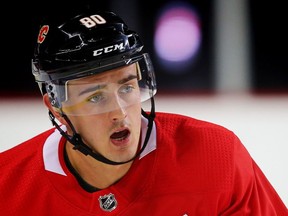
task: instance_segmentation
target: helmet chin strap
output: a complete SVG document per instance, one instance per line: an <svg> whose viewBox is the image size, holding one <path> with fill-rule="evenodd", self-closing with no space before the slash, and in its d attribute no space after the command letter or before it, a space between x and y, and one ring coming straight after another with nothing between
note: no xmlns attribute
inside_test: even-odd
<svg viewBox="0 0 288 216"><path fill-rule="evenodd" d="M142 108L141 111L142 115L146 118L148 119L148 127L147 131L143 145L136 155L130 159L126 161L120 162L118 162L110 160L102 155L94 152L91 148L84 143L80 135L76 131L68 117L64 114L63 115L64 118L67 122L71 128L73 132L73 136L69 135L64 131L63 131L59 125L55 120L55 116L53 115L51 111L49 111L49 116L52 123L57 129L61 134L64 137L72 144L74 145L73 149L80 151L82 153L87 156L88 155L101 162L112 165L119 165L127 163L132 161L140 155L146 147L150 137L153 125L153 123L155 116L155 109L154 98L152 97L150 98L151 104L151 111L148 115Z"/></svg>

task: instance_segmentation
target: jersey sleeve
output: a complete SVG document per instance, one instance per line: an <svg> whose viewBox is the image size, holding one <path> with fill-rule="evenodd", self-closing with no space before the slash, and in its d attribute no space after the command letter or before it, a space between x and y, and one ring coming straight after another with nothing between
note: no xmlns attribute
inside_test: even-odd
<svg viewBox="0 0 288 216"><path fill-rule="evenodd" d="M231 195L230 206L222 215L224 216L241 215L282 216L288 216L288 210L284 203L263 172L260 168L252 158L237 136L235 139L234 158L234 182Z"/></svg>

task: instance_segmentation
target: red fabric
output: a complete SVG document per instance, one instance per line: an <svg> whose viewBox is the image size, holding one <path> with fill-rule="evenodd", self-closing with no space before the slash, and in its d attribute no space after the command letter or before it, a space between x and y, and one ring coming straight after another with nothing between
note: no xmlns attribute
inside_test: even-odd
<svg viewBox="0 0 288 216"><path fill-rule="evenodd" d="M220 215L225 216L249 215L254 216L288 216L287 208L281 200L278 195L240 141L232 132L220 126L210 123L179 115L171 114L157 113L155 121L157 133L157 149L153 151L141 159L134 162L129 172L119 182L104 190L92 193L88 193L81 188L74 177L68 170L64 163L63 154L64 140L54 145L59 145L59 161L67 176L45 170L43 159L43 146L49 136L53 133L55 129L47 131L5 152L0 154L0 167L1 171L0 180L0 214L4 216L24 216L28 215L47 216L90 216L94 215L127 216L162 216L167 215L180 216L193 216L197 215L206 216ZM99 197L112 193L117 201L117 207L110 212L102 210L99 203Z"/></svg>

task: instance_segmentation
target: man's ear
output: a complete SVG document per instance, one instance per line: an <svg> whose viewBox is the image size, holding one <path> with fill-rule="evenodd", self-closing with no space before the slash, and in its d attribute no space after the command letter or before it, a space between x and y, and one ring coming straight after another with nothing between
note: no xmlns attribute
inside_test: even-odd
<svg viewBox="0 0 288 216"><path fill-rule="evenodd" d="M55 107L52 106L48 95L47 93L43 95L43 101L45 105L52 113L58 121L65 125L67 125L67 124L65 120L62 116L61 113L61 111Z"/></svg>

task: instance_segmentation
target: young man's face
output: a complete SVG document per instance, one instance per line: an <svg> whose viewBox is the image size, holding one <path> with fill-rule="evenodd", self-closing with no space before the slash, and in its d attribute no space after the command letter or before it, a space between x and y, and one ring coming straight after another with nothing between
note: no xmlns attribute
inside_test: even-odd
<svg viewBox="0 0 288 216"><path fill-rule="evenodd" d="M138 85L136 63L128 66L105 72L105 73L79 79L68 81L66 84L66 93L67 101L61 104L63 111L68 117L77 131L81 136L84 142L94 150L111 160L120 162L131 159L135 154L137 150L140 136L141 118L141 106L140 91Z"/></svg>

